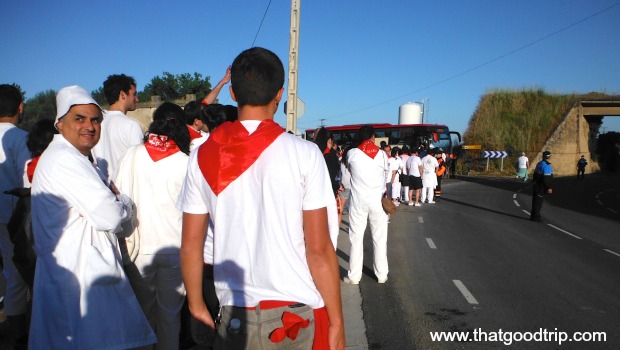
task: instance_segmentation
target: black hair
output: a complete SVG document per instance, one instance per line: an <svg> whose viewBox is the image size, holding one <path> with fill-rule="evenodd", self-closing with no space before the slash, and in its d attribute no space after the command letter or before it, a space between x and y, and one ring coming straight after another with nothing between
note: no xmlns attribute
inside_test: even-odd
<svg viewBox="0 0 620 350"><path fill-rule="evenodd" d="M265 106L275 98L278 92L284 86L284 68L280 59L272 52L266 49L258 47L255 47L244 51L237 56L234 61L231 68L231 86L239 107L246 105Z"/></svg>
<svg viewBox="0 0 620 350"><path fill-rule="evenodd" d="M331 139L333 140L333 133L329 130L324 127L322 127L316 132L316 136L314 142L319 148L322 153L327 147L328 140Z"/></svg>
<svg viewBox="0 0 620 350"><path fill-rule="evenodd" d="M370 140L374 135L374 128L370 125L363 125L360 129L359 133L361 141Z"/></svg>
<svg viewBox="0 0 620 350"><path fill-rule="evenodd" d="M110 75L103 84L104 94L109 105L116 103L119 98L121 90L127 94L128 94L132 86L136 87L136 83L133 77L128 76L124 74L118 75Z"/></svg>
<svg viewBox="0 0 620 350"><path fill-rule="evenodd" d="M23 97L21 93L18 88L13 85L5 84L0 84L0 117L10 116L14 116L18 114L19 106L23 101Z"/></svg>
<svg viewBox="0 0 620 350"><path fill-rule="evenodd" d="M55 134L58 134L58 130L54 127L54 120L45 118L47 119L41 119L31 126L30 131L27 138L27 146L31 153L31 156L34 158L41 155L51 142Z"/></svg>
<svg viewBox="0 0 620 350"><path fill-rule="evenodd" d="M195 119L201 119L201 113L204 106L201 102L195 101L189 101L184 107L185 118L185 122L188 126L193 124Z"/></svg>
<svg viewBox="0 0 620 350"><path fill-rule="evenodd" d="M227 121L224 106L220 104L210 104L202 108L200 115L200 120L208 126L210 133L218 126Z"/></svg>
<svg viewBox="0 0 620 350"><path fill-rule="evenodd" d="M350 146L345 147L342 154L341 163L345 165L345 167L348 167L347 156L349 150L353 148L353 147L349 145Z"/></svg>
<svg viewBox="0 0 620 350"><path fill-rule="evenodd" d="M182 152L189 155L189 149L190 141L188 129L184 121L185 119L185 113L181 107L171 102L164 102L156 109L153 115L153 121L150 125L144 139L145 143L147 141L150 133L166 136L174 140Z"/></svg>

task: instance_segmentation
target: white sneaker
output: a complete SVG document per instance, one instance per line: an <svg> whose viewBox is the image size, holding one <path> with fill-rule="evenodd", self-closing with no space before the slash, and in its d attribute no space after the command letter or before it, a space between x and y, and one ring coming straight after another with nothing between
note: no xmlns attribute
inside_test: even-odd
<svg viewBox="0 0 620 350"><path fill-rule="evenodd" d="M343 279L343 282L348 284L357 285L359 284L359 281L354 281L345 276Z"/></svg>
<svg viewBox="0 0 620 350"><path fill-rule="evenodd" d="M434 201L430 201L427 203L432 204L437 203Z"/></svg>
<svg viewBox="0 0 620 350"><path fill-rule="evenodd" d="M378 283L381 284L387 283L385 282L389 279L387 277L383 279L378 279Z"/></svg>
<svg viewBox="0 0 620 350"><path fill-rule="evenodd" d="M415 204L411 202L410 203L409 201L408 206L412 206Z"/></svg>
<svg viewBox="0 0 620 350"><path fill-rule="evenodd" d="M417 207L421 207L421 204L419 203L415 203L416 208Z"/></svg>
<svg viewBox="0 0 620 350"><path fill-rule="evenodd" d="M397 208L400 204L400 203L396 201L397 202L393 202L396 207L397 205Z"/></svg>

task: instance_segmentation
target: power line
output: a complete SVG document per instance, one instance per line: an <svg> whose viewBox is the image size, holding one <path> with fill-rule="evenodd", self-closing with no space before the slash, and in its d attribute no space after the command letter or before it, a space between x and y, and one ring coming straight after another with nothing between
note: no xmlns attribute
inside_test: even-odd
<svg viewBox="0 0 620 350"><path fill-rule="evenodd" d="M262 27L264 21L269 9L271 2L271 0L269 0L269 2L266 9L264 14L257 31L253 41L251 47L254 47L255 42Z"/></svg>
<svg viewBox="0 0 620 350"><path fill-rule="evenodd" d="M349 112L336 115L329 118L329 119L333 119L345 116L366 110L398 100L441 84L491 64L515 53L521 51L571 28L603 13L615 7L620 5L620 3L616 3L593 14L558 30L506 53L496 57L488 61L468 69L462 72L443 79L421 88L396 97L388 100L365 107Z"/></svg>

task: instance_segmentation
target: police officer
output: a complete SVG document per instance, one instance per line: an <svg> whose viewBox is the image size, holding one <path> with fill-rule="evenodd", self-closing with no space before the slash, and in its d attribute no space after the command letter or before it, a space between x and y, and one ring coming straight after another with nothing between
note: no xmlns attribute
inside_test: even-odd
<svg viewBox="0 0 620 350"><path fill-rule="evenodd" d="M540 213L545 197L547 193L552 194L552 187L553 171L549 160L551 156L551 151L544 151L542 155L543 159L536 166L533 176L534 183L533 188L532 204L530 220L532 221L541 222L541 217Z"/></svg>

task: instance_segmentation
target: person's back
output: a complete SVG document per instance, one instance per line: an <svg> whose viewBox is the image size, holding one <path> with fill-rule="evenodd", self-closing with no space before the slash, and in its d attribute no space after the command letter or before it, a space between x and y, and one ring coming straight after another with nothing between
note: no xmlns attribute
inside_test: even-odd
<svg viewBox="0 0 620 350"><path fill-rule="evenodd" d="M352 148L348 153L347 161L351 174L351 188L352 194L351 203L358 202L374 201L379 202L382 195L385 190L386 178L386 171L388 170L387 159L385 152L378 150L375 157L372 158L359 148Z"/></svg>
<svg viewBox="0 0 620 350"><path fill-rule="evenodd" d="M336 205L322 155L315 145L287 133L272 120L283 92L284 73L282 64L275 54L262 48L252 48L241 53L234 61L231 71L231 95L238 104L239 121L221 124L197 151L191 153L186 181L178 204L184 210L183 237L181 260L190 308L195 318L212 327L214 323L206 307L202 293L203 243L208 218L213 220L215 236L213 249L215 286L221 306L221 322L217 330L216 347L253 349L282 341L287 336L279 321L269 322L264 320L290 317L308 321L300 327L299 335L290 346L311 348L313 343L340 349L344 348L344 332L340 302L337 260L327 221L327 209ZM240 338L227 330L235 318L242 323L244 345L238 346ZM304 330L313 318L316 332Z"/></svg>
<svg viewBox="0 0 620 350"><path fill-rule="evenodd" d="M142 143L143 134L142 127L138 121L127 116L125 112L135 110L138 100L136 92L136 84L134 79L123 74L119 75L111 75L104 83L104 92L110 105L109 109L105 112L103 122L101 126L101 136L99 141L95 146L92 151L98 166L109 180L115 177L118 166L121 159L129 148Z"/></svg>

